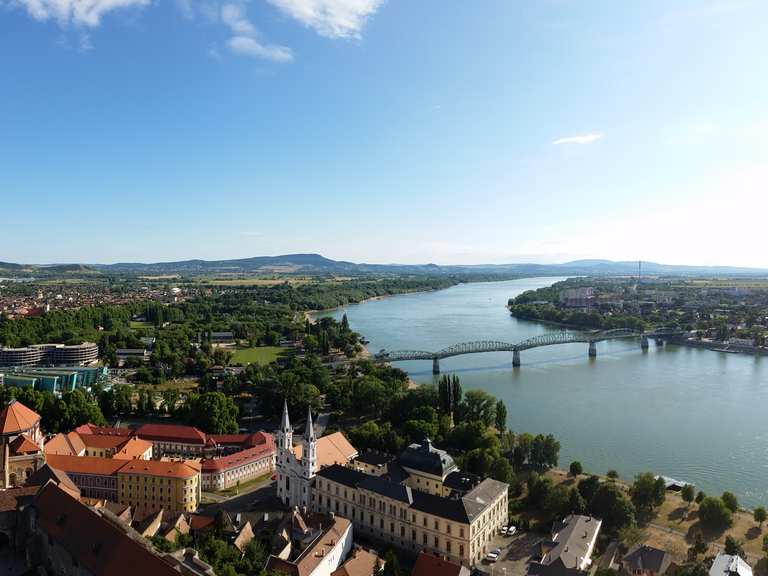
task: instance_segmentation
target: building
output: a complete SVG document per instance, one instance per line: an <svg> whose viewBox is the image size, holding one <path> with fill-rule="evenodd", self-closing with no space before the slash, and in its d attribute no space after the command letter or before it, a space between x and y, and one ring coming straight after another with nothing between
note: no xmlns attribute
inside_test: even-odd
<svg viewBox="0 0 768 576"><path fill-rule="evenodd" d="M559 294L559 301L561 305L571 308L589 308L593 303L595 296L595 292L593 287L582 287L563 290Z"/></svg>
<svg viewBox="0 0 768 576"><path fill-rule="evenodd" d="M207 442L206 434L194 427L188 426L150 423L141 426L133 432L129 432L142 439L153 443L155 456L163 455L185 457L203 457Z"/></svg>
<svg viewBox="0 0 768 576"><path fill-rule="evenodd" d="M357 452L340 432L316 439L311 413L309 411L304 435L299 446L293 447L293 430L291 426L286 402L284 406L280 429L277 433L277 497L289 508L297 507L311 508L313 479L321 467L337 464L345 465L357 457Z"/></svg>
<svg viewBox="0 0 768 576"><path fill-rule="evenodd" d="M50 574L66 574L70 576L133 576L137 574L157 576L180 576L171 563L154 552L149 544L103 509L91 509L51 482L42 487L29 505L18 512L20 516L17 540L20 544L19 549L24 551L30 573L35 572L38 567L46 569Z"/></svg>
<svg viewBox="0 0 768 576"><path fill-rule="evenodd" d="M98 358L98 344L85 342L77 345L51 344L40 344L19 348L0 348L0 366L13 366L26 367L40 365L64 365L83 366L95 362Z"/></svg>
<svg viewBox="0 0 768 576"><path fill-rule="evenodd" d="M49 467L65 473L80 490L83 498L106 500L130 506L138 517L161 510L171 513L193 512L197 509L200 499L200 470L194 464L180 461L132 460L84 456L51 455L47 457Z"/></svg>
<svg viewBox="0 0 768 576"><path fill-rule="evenodd" d="M673 564L673 560L671 555L665 551L649 546L642 544L637 544L631 548L623 558L621 562L621 571L628 576L663 576Z"/></svg>
<svg viewBox="0 0 768 576"><path fill-rule="evenodd" d="M383 573L385 562L376 554L361 548L354 547L347 559L341 566L331 573L331 576L378 576Z"/></svg>
<svg viewBox="0 0 768 576"><path fill-rule="evenodd" d="M130 359L134 359L144 364L148 363L151 356L150 352L142 348L134 349L124 349L122 348L115 351L115 355L119 365L122 366Z"/></svg>
<svg viewBox="0 0 768 576"><path fill-rule="evenodd" d="M386 477L371 476L348 467L334 465L318 471L313 492L313 509L324 512L330 511L350 518L358 532L372 539L414 552L424 550L468 566L474 565L486 555L489 543L500 527L506 524L508 516L507 499L508 485L491 479L485 479L465 494L456 493L449 497L440 496L423 491Z"/></svg>
<svg viewBox="0 0 768 576"><path fill-rule="evenodd" d="M117 471L117 487L118 491L117 502L131 506L138 515L164 510L170 513L184 513L197 511L201 496L200 469L192 463L179 461L132 460L127 462Z"/></svg>
<svg viewBox="0 0 768 576"><path fill-rule="evenodd" d="M570 515L561 522L554 524L551 541L545 541L540 544L541 559L537 561L533 561L529 564L528 573L532 576L584 576L589 570L591 563L591 557L602 522L592 517L579 515Z"/></svg>
<svg viewBox="0 0 768 576"><path fill-rule="evenodd" d="M271 555L266 562L266 571L293 576L330 576L338 568L353 548L353 531L351 522L347 519L332 515L310 514L304 515L294 512L297 517L291 524L290 532L286 533L287 542L278 555Z"/></svg>
<svg viewBox="0 0 768 576"><path fill-rule="evenodd" d="M271 435L262 434L263 442L259 445L241 450L224 456L204 459L201 463L201 475L202 489L218 491L229 488L256 478L263 475L272 473L275 469L276 450L275 443Z"/></svg>
<svg viewBox="0 0 768 576"><path fill-rule="evenodd" d="M118 470L125 465L125 461L115 460L100 457L48 454L46 458L48 464L51 468L65 473L79 489L83 498L108 500L114 502L118 502L117 477Z"/></svg>
<svg viewBox="0 0 768 576"><path fill-rule="evenodd" d="M720 552L716 557L709 571L709 576L752 576L753 572L750 566L742 559L737 555L730 555Z"/></svg>
<svg viewBox="0 0 768 576"><path fill-rule="evenodd" d="M153 456L153 443L136 437L131 437L123 443L118 446L112 456L113 459L128 460L151 460Z"/></svg>
<svg viewBox="0 0 768 576"><path fill-rule="evenodd" d="M2 454L2 472L0 479L3 488L21 485L38 469L44 465L43 440L43 434L40 425L40 416L35 412L14 399L0 413L0 438Z"/></svg>
<svg viewBox="0 0 768 576"><path fill-rule="evenodd" d="M423 552L420 552L410 576L470 576L470 570L466 567L460 564L446 560L444 558Z"/></svg>

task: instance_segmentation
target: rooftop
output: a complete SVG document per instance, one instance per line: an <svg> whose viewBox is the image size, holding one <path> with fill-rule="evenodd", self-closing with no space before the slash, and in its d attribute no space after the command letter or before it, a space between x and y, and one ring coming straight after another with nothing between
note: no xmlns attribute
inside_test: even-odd
<svg viewBox="0 0 768 576"><path fill-rule="evenodd" d="M629 550L623 559L622 564L629 571L640 571L644 572L648 571L653 572L660 576L666 572L672 561L671 555L665 551L649 546L642 544L637 544Z"/></svg>
<svg viewBox="0 0 768 576"><path fill-rule="evenodd" d="M446 451L434 447L429 439L427 439L421 444L416 443L409 445L401 454L399 458L400 465L407 469L415 470L443 478L453 471L458 469L453 459Z"/></svg>
<svg viewBox="0 0 768 576"><path fill-rule="evenodd" d="M0 414L0 434L5 435L15 434L27 431L39 424L41 416L13 398Z"/></svg>
<svg viewBox="0 0 768 576"><path fill-rule="evenodd" d="M317 459L317 463L318 469L336 464L345 464L356 457L357 451L340 431L318 438L316 443ZM303 451L302 445L298 444L292 448L297 459L301 459Z"/></svg>
<svg viewBox="0 0 768 576"><path fill-rule="evenodd" d="M410 576L469 576L470 572L466 567L422 551L419 555Z"/></svg>
<svg viewBox="0 0 768 576"><path fill-rule="evenodd" d="M736 555L728 555L721 552L716 557L709 571L709 576L752 576L753 572L750 566L742 559Z"/></svg>
<svg viewBox="0 0 768 576"><path fill-rule="evenodd" d="M44 446L44 451L46 455L52 454L67 455L80 455L84 453L85 449L85 445L80 436L76 431L65 433L60 433L48 440Z"/></svg>
<svg viewBox="0 0 768 576"><path fill-rule="evenodd" d="M246 449L223 457L208 459L202 461L202 472L212 472L237 467L253 460L259 459L268 454L275 452L275 445L273 441L268 442L270 443Z"/></svg>
<svg viewBox="0 0 768 576"><path fill-rule="evenodd" d="M66 473L83 474L106 476L115 475L119 469L125 465L125 461L115 460L108 458L49 454L46 458L48 464L55 469L60 470Z"/></svg>
<svg viewBox="0 0 768 576"><path fill-rule="evenodd" d="M204 433L195 427L179 425L159 424L150 423L140 426L135 432L137 436L150 440L169 441L176 441L180 443L195 444L205 445L206 441L206 437Z"/></svg>
<svg viewBox="0 0 768 576"><path fill-rule="evenodd" d="M119 461L122 467L118 471L119 474L133 474L179 478L190 478L195 476L199 473L198 469L183 461L167 461L145 460L131 460L126 463L126 461Z"/></svg>
<svg viewBox="0 0 768 576"><path fill-rule="evenodd" d="M113 455L113 459L120 460L124 460L139 459L150 450L152 449L152 442L135 437L132 437L127 440L123 439L123 443L119 445L117 450Z"/></svg>

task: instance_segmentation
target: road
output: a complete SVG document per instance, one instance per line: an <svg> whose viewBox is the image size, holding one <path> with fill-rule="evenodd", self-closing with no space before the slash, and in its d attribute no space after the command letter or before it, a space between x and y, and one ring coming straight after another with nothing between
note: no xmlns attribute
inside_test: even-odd
<svg viewBox="0 0 768 576"><path fill-rule="evenodd" d="M222 509L231 514L240 513L256 513L267 512L280 507L276 494L276 483L268 478L262 483L253 486L244 492L232 497L227 497L205 492L203 496L217 501L201 505L200 512L210 516Z"/></svg>

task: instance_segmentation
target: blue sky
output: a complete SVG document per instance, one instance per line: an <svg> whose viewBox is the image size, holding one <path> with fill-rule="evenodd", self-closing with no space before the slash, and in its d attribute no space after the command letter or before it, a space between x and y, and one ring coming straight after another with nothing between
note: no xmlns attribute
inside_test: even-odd
<svg viewBox="0 0 768 576"><path fill-rule="evenodd" d="M0 0L0 260L32 263L146 261L311 252L353 261L466 263L531 261L552 262L587 257L652 260L673 263L768 266L765 227L768 199L768 3L761 0L630 1L546 0L249 0Z"/></svg>

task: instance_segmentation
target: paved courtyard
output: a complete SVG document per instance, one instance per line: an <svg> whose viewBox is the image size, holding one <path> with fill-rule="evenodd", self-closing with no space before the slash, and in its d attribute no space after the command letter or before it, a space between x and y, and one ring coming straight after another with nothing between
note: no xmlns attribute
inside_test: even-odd
<svg viewBox="0 0 768 576"><path fill-rule="evenodd" d="M496 535L487 548L490 550L497 547L501 549L501 555L498 561L494 563L481 563L477 568L482 572L491 576L525 576L527 569L527 565L536 550L536 546L543 538L539 535L528 533L522 533L509 537Z"/></svg>

